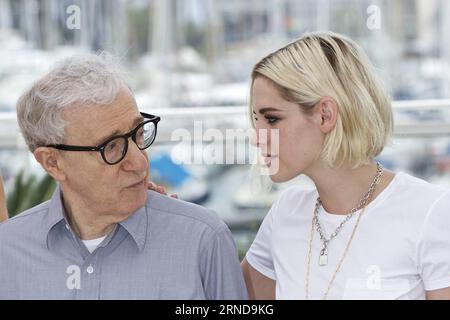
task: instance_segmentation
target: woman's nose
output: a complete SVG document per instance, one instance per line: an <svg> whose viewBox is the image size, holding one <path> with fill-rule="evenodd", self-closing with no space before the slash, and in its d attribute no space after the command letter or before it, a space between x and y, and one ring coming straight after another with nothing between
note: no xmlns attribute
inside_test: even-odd
<svg viewBox="0 0 450 320"><path fill-rule="evenodd" d="M257 147L258 147L258 141L257 130L255 129L254 128L251 132L250 138L250 142L252 146Z"/></svg>
<svg viewBox="0 0 450 320"><path fill-rule="evenodd" d="M259 147L266 145L270 142L268 136L269 138L269 132L267 129L263 128L257 128L253 130L251 140L252 145Z"/></svg>

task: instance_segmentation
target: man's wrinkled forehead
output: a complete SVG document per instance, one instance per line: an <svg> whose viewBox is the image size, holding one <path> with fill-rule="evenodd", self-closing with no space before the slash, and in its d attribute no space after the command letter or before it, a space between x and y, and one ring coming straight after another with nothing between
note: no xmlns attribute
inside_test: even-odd
<svg viewBox="0 0 450 320"><path fill-rule="evenodd" d="M133 97L130 95L127 97L119 97L112 105L88 106L74 106L67 109L63 115L66 125L65 129L66 141L73 141L73 139L85 139L86 142L99 144L108 138L114 135L123 134L133 129L138 124L144 120L140 114Z"/></svg>

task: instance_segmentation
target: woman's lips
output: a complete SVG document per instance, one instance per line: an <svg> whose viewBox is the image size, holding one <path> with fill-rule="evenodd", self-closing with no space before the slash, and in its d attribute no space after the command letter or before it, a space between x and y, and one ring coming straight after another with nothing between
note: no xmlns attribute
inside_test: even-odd
<svg viewBox="0 0 450 320"><path fill-rule="evenodd" d="M270 166L271 163L273 159L277 158L277 156L275 155L263 155L263 161L266 166Z"/></svg>

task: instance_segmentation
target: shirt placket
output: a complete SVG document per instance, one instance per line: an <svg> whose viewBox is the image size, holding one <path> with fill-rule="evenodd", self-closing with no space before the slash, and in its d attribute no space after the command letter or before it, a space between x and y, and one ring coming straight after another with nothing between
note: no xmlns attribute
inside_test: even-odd
<svg viewBox="0 0 450 320"><path fill-rule="evenodd" d="M100 298L101 276L101 254L97 251L92 254L86 257L83 264L81 268L81 289L77 298L85 300L94 300Z"/></svg>
<svg viewBox="0 0 450 320"><path fill-rule="evenodd" d="M104 248L99 246L93 253L89 253L89 252L82 243L75 235L67 223L66 228L70 233L75 246L80 252L83 259L83 263L80 267L80 278L81 282L80 289L76 291L76 299L83 300L96 300L100 298L101 278L101 270L102 252ZM107 237L105 245L110 241L112 235Z"/></svg>

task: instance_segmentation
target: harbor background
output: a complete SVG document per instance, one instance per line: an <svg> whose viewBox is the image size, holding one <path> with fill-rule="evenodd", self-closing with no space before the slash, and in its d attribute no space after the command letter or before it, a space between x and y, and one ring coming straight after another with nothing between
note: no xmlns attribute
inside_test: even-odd
<svg viewBox="0 0 450 320"><path fill-rule="evenodd" d="M247 139L226 137L226 130L250 129L248 116L249 76L252 66L263 56L309 31L330 30L347 35L363 47L373 62L392 96L395 116L395 140L377 159L390 170L407 172L434 183L450 187L450 1L438 0L210 0L0 0L0 171L4 179L11 214L17 213L47 197L54 186L27 150L19 132L15 115L15 105L19 96L30 84L47 71L58 61L74 54L107 51L117 56L126 69L140 109L163 117L155 144L149 151L153 179L184 199L211 208L231 227L242 256L250 244L260 223L279 193L286 187L296 184L308 189L315 186L304 176L264 191L252 189L251 161L255 153ZM221 148L224 154L235 153L235 161L231 163L189 163L189 158L196 154L206 155ZM217 129L224 133L223 138L212 141L203 135L195 135L196 122L202 124L202 130ZM173 139L173 132L181 127L192 133L193 140L186 144Z"/></svg>

